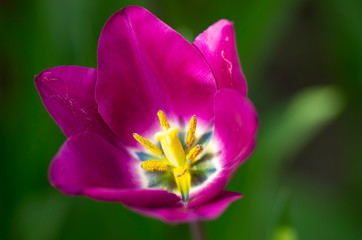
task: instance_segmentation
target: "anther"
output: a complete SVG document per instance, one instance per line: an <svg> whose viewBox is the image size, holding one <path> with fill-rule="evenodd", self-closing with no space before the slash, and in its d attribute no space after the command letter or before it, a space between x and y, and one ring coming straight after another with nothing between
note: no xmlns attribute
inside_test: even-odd
<svg viewBox="0 0 362 240"><path fill-rule="evenodd" d="M191 160L191 161L195 159L200 153L203 149L202 145L198 145L196 146L190 150L191 151L187 154L186 159L187 160Z"/></svg>
<svg viewBox="0 0 362 240"><path fill-rule="evenodd" d="M190 121L189 129L187 135L186 142L186 146L189 147L192 143L194 139L195 135L195 134L197 123L196 115L193 115Z"/></svg>
<svg viewBox="0 0 362 240"><path fill-rule="evenodd" d="M170 127L169 123L168 122L164 113L160 110L159 110L157 114L159 118L161 126L164 131L167 131Z"/></svg>
<svg viewBox="0 0 362 240"><path fill-rule="evenodd" d="M142 162L141 167L146 171L150 171L154 172L159 171L166 171L168 170L168 166L163 162L159 160L149 160Z"/></svg>
<svg viewBox="0 0 362 240"><path fill-rule="evenodd" d="M140 134L134 133L133 136L136 140L146 148L156 154L160 155L162 154L162 150L160 149L148 140L139 135Z"/></svg>

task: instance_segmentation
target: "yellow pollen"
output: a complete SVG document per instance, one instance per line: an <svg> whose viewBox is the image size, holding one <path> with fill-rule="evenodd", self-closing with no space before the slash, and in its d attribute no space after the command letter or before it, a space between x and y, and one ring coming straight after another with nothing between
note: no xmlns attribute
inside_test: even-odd
<svg viewBox="0 0 362 240"><path fill-rule="evenodd" d="M195 135L195 134L197 123L196 115L193 115L190 121L189 129L187 135L186 142L186 146L189 147L192 143L194 139Z"/></svg>
<svg viewBox="0 0 362 240"><path fill-rule="evenodd" d="M159 160L149 160L142 162L142 168L146 171L153 171L151 172L160 171L166 171L168 170L168 166L163 162Z"/></svg>
<svg viewBox="0 0 362 240"><path fill-rule="evenodd" d="M188 204L191 185L191 174L190 172L191 164L200 154L203 150L202 144L195 146L191 144L194 142L197 123L196 115L192 116L186 138L186 147L181 142L178 136L179 129L175 127L171 127L163 111L159 110L157 114L161 125L162 130L154 134L154 139L160 141L161 149L153 144L148 140L135 133L133 135L135 139L152 152L162 155L163 159L157 160L157 156L155 159L145 161L141 163L143 170L150 172L167 172L172 174L176 184L182 200L186 206Z"/></svg>
<svg viewBox="0 0 362 240"><path fill-rule="evenodd" d="M161 126L164 131L167 131L170 127L169 123L168 122L164 113L160 110L159 110L157 114L159 118Z"/></svg>
<svg viewBox="0 0 362 240"><path fill-rule="evenodd" d="M186 157L187 160L191 160L191 161L195 159L200 153L203 149L202 145L198 145L196 146L190 150L190 151Z"/></svg>
<svg viewBox="0 0 362 240"><path fill-rule="evenodd" d="M146 148L156 154L160 155L162 154L162 150L160 149L148 140L139 135L140 134L134 133L133 136L136 140Z"/></svg>

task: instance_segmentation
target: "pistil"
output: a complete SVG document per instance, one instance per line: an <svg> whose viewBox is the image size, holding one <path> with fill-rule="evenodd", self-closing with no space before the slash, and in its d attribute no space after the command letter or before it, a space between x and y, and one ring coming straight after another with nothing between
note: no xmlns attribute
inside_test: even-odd
<svg viewBox="0 0 362 240"><path fill-rule="evenodd" d="M203 149L202 145L197 145L192 148L190 148L195 138L195 135L197 122L195 114L191 119L189 129L187 133L185 144L185 150L177 135L179 129L175 127L170 127L170 126L164 113L160 110L157 114L159 118L162 131L157 132L154 136L154 139L160 141L162 150L146 139L135 133L133 136L138 141L145 147L154 153L160 155L164 154L163 160L149 160L142 162L141 166L145 171L154 172L159 172L170 171L173 175L175 181L179 192L181 193L182 201L187 204L189 198L189 194L191 186L191 175L189 170L191 166Z"/></svg>
<svg viewBox="0 0 362 240"><path fill-rule="evenodd" d="M177 184L178 190L181 194L182 200L184 203L187 203L189 199L189 195L191 184L191 176L189 171L188 170L188 166L184 166L173 169L173 172L176 184Z"/></svg>
<svg viewBox="0 0 362 240"><path fill-rule="evenodd" d="M177 136L178 130L179 132L178 128L170 128L166 131L158 132L154 135L155 140L159 140L161 144L163 152L171 164L175 166L176 167L183 166L185 162L186 158L185 157L185 153L181 143L178 137Z"/></svg>

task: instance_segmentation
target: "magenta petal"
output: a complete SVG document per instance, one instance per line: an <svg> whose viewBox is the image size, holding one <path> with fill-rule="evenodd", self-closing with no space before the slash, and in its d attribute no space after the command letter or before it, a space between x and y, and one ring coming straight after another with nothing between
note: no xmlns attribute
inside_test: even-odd
<svg viewBox="0 0 362 240"><path fill-rule="evenodd" d="M223 19L212 25L195 39L194 44L204 56L210 66L217 81L218 89L227 88L232 88L238 91L243 95L246 96L247 92L247 88L245 78L242 72L239 61L236 47L235 36L232 22Z"/></svg>
<svg viewBox="0 0 362 240"><path fill-rule="evenodd" d="M95 95L96 69L76 66L61 66L45 70L36 77L35 83L46 108L51 115L63 131L67 137L88 130L96 132L109 139L113 137L113 134L101 117L97 109L97 105L95 101Z"/></svg>
<svg viewBox="0 0 362 240"><path fill-rule="evenodd" d="M150 129L157 121L156 114L159 109L164 110L168 116L172 115L181 116L188 118L195 114L202 119L213 119L213 97L216 91L216 82L208 65L203 57L197 49L180 35L145 9L136 6L132 6L123 9L115 14L108 20L103 29L100 37L98 49L98 77L96 89L96 99L99 106L99 111L107 123L126 145L137 144L132 137L133 132L142 133Z"/></svg>
<svg viewBox="0 0 362 240"><path fill-rule="evenodd" d="M239 165L245 161L254 148L256 139L256 133L258 122L256 112L250 101L235 90L226 88L219 90L215 96L215 130L213 140L218 143L220 150L221 171L217 173L217 176L206 186L190 196L191 202L189 203L191 207L199 205L204 203L218 194L224 188Z"/></svg>
<svg viewBox="0 0 362 240"><path fill-rule="evenodd" d="M163 190L149 189L134 189L98 188L81 188L81 194L95 199L103 201L118 202L122 202L123 204L135 206L152 208L177 206L182 205L180 198L176 195Z"/></svg>
<svg viewBox="0 0 362 240"><path fill-rule="evenodd" d="M137 164L137 160L132 159L129 154L113 146L97 134L90 132L85 132L71 137L65 142L52 162L50 169L50 179L53 185L63 190L68 193L72 193L71 189L79 189L85 187L124 188L134 188L140 185L139 181L133 172Z"/></svg>
<svg viewBox="0 0 362 240"><path fill-rule="evenodd" d="M132 203L139 206L145 206L149 207L169 205L174 205L180 200L176 195L159 190L142 190L136 168L139 167L139 162L131 158L129 154L123 150L116 147L97 134L90 132L86 132L70 137L63 145L51 164L49 175L52 185L60 189L63 193L70 194L85 195L99 200L116 201L127 203Z"/></svg>
<svg viewBox="0 0 362 240"><path fill-rule="evenodd" d="M177 207L153 208L129 207L132 209L142 214L146 215L150 217L157 218L168 223L179 223L201 221L214 219L220 216L227 207L234 201L241 198L243 196L239 193L232 192L223 190L218 195L208 202L202 205L192 208Z"/></svg>
<svg viewBox="0 0 362 240"><path fill-rule="evenodd" d="M258 121L256 112L251 102L245 97L235 90L223 88L215 96L215 139L219 142L221 151L221 157L222 168L232 172L249 156L255 145L256 132L258 125Z"/></svg>
<svg viewBox="0 0 362 240"><path fill-rule="evenodd" d="M213 181L208 184L203 188L198 191L195 191L190 197L191 201L189 203L189 207L192 207L191 208L196 206L201 205L213 198L221 192L227 184L229 180L228 173L229 173L226 169L222 169L213 180Z"/></svg>

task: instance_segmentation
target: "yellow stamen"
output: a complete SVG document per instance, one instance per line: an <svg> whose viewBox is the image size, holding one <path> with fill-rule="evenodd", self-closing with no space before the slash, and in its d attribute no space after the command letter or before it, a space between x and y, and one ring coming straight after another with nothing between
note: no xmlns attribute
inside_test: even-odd
<svg viewBox="0 0 362 240"><path fill-rule="evenodd" d="M194 139L195 135L195 134L197 123L196 115L193 115L190 121L189 129L187 135L186 142L186 146L188 146L189 147L192 143Z"/></svg>
<svg viewBox="0 0 362 240"><path fill-rule="evenodd" d="M156 154L160 155L162 154L162 150L160 149L148 140L139 135L140 134L134 133L133 136L136 140L146 148Z"/></svg>
<svg viewBox="0 0 362 240"><path fill-rule="evenodd" d="M196 146L190 150L190 151L186 157L187 160L191 160L191 161L195 159L200 153L203 149L202 145L198 145Z"/></svg>
<svg viewBox="0 0 362 240"><path fill-rule="evenodd" d="M191 176L189 172L187 167L178 167L173 170L173 172L178 189L178 190L181 194L182 198L183 203L187 203L189 199L189 193L191 185Z"/></svg>
<svg viewBox="0 0 362 240"><path fill-rule="evenodd" d="M169 123L168 122L164 113L160 110L159 110L157 114L159 118L161 126L164 131L167 131L170 127Z"/></svg>
<svg viewBox="0 0 362 240"><path fill-rule="evenodd" d="M153 171L151 172L160 171L167 171L168 167L165 163L159 160L149 160L142 162L142 168L146 171Z"/></svg>

